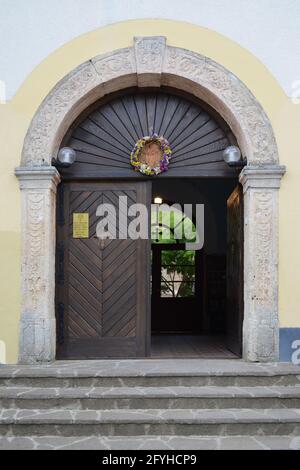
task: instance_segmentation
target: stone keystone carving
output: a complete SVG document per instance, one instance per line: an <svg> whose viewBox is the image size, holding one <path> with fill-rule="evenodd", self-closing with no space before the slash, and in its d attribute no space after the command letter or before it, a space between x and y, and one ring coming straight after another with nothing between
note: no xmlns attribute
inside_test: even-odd
<svg viewBox="0 0 300 470"><path fill-rule="evenodd" d="M160 78L162 71L164 57L166 45L166 38L162 36L155 36L151 37L134 37L134 46L136 61L136 66L138 78L138 86L160 86Z"/></svg>

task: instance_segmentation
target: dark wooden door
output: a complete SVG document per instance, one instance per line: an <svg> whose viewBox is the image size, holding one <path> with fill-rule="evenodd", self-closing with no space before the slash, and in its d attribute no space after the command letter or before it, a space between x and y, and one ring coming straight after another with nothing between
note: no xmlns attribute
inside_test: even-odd
<svg viewBox="0 0 300 470"><path fill-rule="evenodd" d="M244 308L243 295L244 286L243 277L243 242L244 238L243 233L243 193L241 185L238 185L227 200L227 347L233 352L238 355L242 355L242 334L243 312Z"/></svg>
<svg viewBox="0 0 300 470"><path fill-rule="evenodd" d="M119 196L127 196L128 207L136 203L150 204L150 182L65 183L60 186L58 198L57 269L57 283L56 300L58 343L58 357L76 358L143 357L148 354L149 333L147 325L149 321L149 270L150 240L114 239L101 240L96 235L96 228L100 218L95 214L100 204L110 204L116 208L117 231L119 227L119 215L118 210ZM73 220L73 214L88 214L88 238L74 238Z"/></svg>

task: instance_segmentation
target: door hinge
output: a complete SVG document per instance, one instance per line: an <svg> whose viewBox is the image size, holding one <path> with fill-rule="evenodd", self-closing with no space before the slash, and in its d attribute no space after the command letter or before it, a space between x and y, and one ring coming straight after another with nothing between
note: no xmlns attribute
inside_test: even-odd
<svg viewBox="0 0 300 470"><path fill-rule="evenodd" d="M61 344L64 342L64 318L65 308L64 303L59 302L57 307L58 317L58 329L57 327L58 333L58 343Z"/></svg>
<svg viewBox="0 0 300 470"><path fill-rule="evenodd" d="M64 284L64 258L65 260L64 242L59 242L57 246L57 282L60 284Z"/></svg>
<svg viewBox="0 0 300 470"><path fill-rule="evenodd" d="M61 182L61 184L59 184L57 191L57 202L58 200L57 207L57 224L58 226L62 226L65 224L64 207L64 186Z"/></svg>

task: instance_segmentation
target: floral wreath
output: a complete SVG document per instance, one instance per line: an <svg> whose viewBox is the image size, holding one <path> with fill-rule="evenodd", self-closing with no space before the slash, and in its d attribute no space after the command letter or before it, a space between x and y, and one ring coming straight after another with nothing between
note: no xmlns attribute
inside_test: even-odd
<svg viewBox="0 0 300 470"><path fill-rule="evenodd" d="M146 175L157 175L168 170L168 166L172 155L172 152L168 141L164 137L160 137L156 134L152 134L151 136L145 136L137 141L131 153L130 158L130 162L134 169ZM146 145L151 143L157 144L161 151L161 158L159 162L156 166L152 166L146 163L141 161L141 157L144 149Z"/></svg>

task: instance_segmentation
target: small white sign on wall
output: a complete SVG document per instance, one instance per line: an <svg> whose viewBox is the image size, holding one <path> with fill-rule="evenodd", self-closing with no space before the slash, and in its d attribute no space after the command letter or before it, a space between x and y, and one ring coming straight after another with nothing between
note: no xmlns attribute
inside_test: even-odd
<svg viewBox="0 0 300 470"><path fill-rule="evenodd" d="M2 80L0 80L0 104L6 104L6 85L4 81Z"/></svg>
<svg viewBox="0 0 300 470"><path fill-rule="evenodd" d="M6 346L4 341L0 340L0 363L5 364L6 362Z"/></svg>

